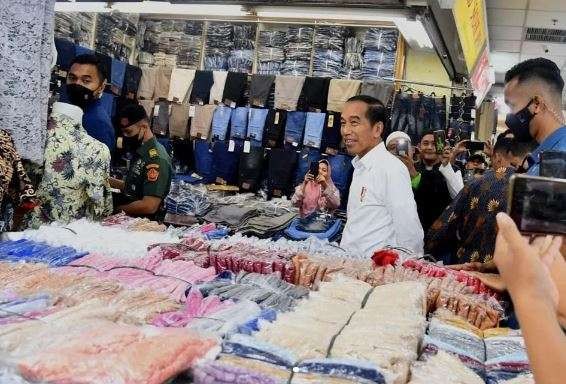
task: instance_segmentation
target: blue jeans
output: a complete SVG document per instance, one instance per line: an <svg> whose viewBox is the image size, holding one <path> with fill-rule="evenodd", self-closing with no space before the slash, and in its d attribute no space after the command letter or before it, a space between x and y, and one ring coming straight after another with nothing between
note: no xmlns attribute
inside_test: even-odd
<svg viewBox="0 0 566 384"><path fill-rule="evenodd" d="M285 234L290 238L294 240L303 240L307 239L312 236L322 240L326 239L331 240L337 236L341 228L341 221L338 219L332 220L324 224L325 230L323 231L310 231L306 230L302 227L300 218L295 218L291 223L289 227L285 230Z"/></svg>
<svg viewBox="0 0 566 384"><path fill-rule="evenodd" d="M322 136L326 118L326 114L324 113L308 112L307 114L305 132L303 144L314 148L320 148L321 144Z"/></svg>
<svg viewBox="0 0 566 384"><path fill-rule="evenodd" d="M410 136L412 143L418 143L420 140L420 136L422 133L417 132L417 123L415 117L416 103L410 94L401 94L396 97L393 105L391 121L391 131L401 131L406 133Z"/></svg>
<svg viewBox="0 0 566 384"><path fill-rule="evenodd" d="M248 126L247 137L257 142L262 142L263 138L263 134L267 116L269 111L268 109L264 109L250 108Z"/></svg>
<svg viewBox="0 0 566 384"><path fill-rule="evenodd" d="M226 142L218 141L213 144L213 172L215 180L219 178L231 185L235 185L237 182L239 159L242 148L242 144L239 140L236 144L236 149L232 152L228 152L229 144Z"/></svg>
<svg viewBox="0 0 566 384"><path fill-rule="evenodd" d="M233 110L227 106L219 105L215 110L213 117L212 124L212 128L211 132L213 140L218 140L225 141L227 133L231 115Z"/></svg>
<svg viewBox="0 0 566 384"><path fill-rule="evenodd" d="M321 158L321 154L317 149L313 148L304 148L299 155L298 164L295 176L295 185L298 185L302 183L306 174L309 170L310 164L313 162L318 162Z"/></svg>
<svg viewBox="0 0 566 384"><path fill-rule="evenodd" d="M299 111L295 111L291 112L288 112L286 125L285 132L285 142L290 143L295 143L300 144L302 141L303 133L305 128L306 120L306 113Z"/></svg>
<svg viewBox="0 0 566 384"><path fill-rule="evenodd" d="M234 138L245 139L247 128L248 117L249 109L246 107L239 107L232 110L231 131L230 138Z"/></svg>
<svg viewBox="0 0 566 384"><path fill-rule="evenodd" d="M203 178L203 183L209 183L214 181L215 177L213 171L213 154L209 143L205 140L197 139L194 140L195 146L194 152L195 160L195 169L198 174Z"/></svg>

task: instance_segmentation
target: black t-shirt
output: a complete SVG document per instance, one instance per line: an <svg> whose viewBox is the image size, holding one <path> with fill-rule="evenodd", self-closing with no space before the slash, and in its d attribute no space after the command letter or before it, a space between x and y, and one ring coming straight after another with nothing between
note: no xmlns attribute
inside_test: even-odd
<svg viewBox="0 0 566 384"><path fill-rule="evenodd" d="M434 222L443 212L452 200L448 188L447 183L445 178L439 170L438 163L429 170L423 165L417 166L417 170L421 175L421 180L418 187L414 191L415 199L417 206L418 214L425 234Z"/></svg>

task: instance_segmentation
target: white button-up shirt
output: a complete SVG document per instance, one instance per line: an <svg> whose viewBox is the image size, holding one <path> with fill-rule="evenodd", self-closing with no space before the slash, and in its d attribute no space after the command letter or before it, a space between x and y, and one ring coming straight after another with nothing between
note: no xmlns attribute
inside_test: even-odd
<svg viewBox="0 0 566 384"><path fill-rule="evenodd" d="M410 176L406 167L401 161L387 151L383 141L361 158L357 157L352 161L354 169L353 179L351 184L347 209L347 222L342 235L341 247L353 255L363 258L372 256L375 251L387 246L404 247L419 253L423 253L423 230L418 215L410 180Z"/></svg>

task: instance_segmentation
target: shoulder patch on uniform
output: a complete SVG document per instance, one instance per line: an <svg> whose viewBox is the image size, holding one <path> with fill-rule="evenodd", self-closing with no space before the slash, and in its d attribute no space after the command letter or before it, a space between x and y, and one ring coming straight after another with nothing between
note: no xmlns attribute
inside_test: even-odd
<svg viewBox="0 0 566 384"><path fill-rule="evenodd" d="M157 168L149 168L147 172L147 180L150 182L154 182L158 180L159 176L159 172Z"/></svg>
<svg viewBox="0 0 566 384"><path fill-rule="evenodd" d="M150 158L158 157L158 153L157 149L153 148L149 149L149 154Z"/></svg>

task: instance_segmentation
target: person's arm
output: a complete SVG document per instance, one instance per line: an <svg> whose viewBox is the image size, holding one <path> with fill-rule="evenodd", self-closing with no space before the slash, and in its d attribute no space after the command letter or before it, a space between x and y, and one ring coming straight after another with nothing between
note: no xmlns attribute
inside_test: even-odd
<svg viewBox="0 0 566 384"><path fill-rule="evenodd" d="M336 209L341 206L340 205L341 201L340 197L340 193L336 186L332 183L329 183L327 187L323 190L323 195L326 199L326 208L331 209Z"/></svg>
<svg viewBox="0 0 566 384"><path fill-rule="evenodd" d="M439 168L440 173L444 176L448 189L450 195L453 200L463 188L464 184L462 175L460 171L454 171L454 169L450 163L445 164L447 165L442 164Z"/></svg>
<svg viewBox="0 0 566 384"><path fill-rule="evenodd" d="M418 216L416 204L411 186L409 173L406 168L399 168L400 172L395 169L388 173L388 179L385 186L386 190L387 207L391 215L397 239L398 245L412 250L419 253L423 251L423 241L424 233Z"/></svg>
<svg viewBox="0 0 566 384"><path fill-rule="evenodd" d="M135 201L126 205L119 206L117 211L122 211L128 215L134 216L145 215L152 215L156 213L161 205L162 199L158 197L152 196L144 196L143 199Z"/></svg>
<svg viewBox="0 0 566 384"><path fill-rule="evenodd" d="M566 366L566 337L560 327L556 314L560 295L566 294L566 292L559 292L561 287L554 282L550 270L555 263L565 263L560 252L561 238L557 237L550 240L550 245L544 247L529 244L528 240L522 237L515 224L509 216L501 212L497 216L497 222L499 228L494 255L494 260L511 296L526 345L530 363L537 384L557 384L566 382L566 370L560 368Z"/></svg>

